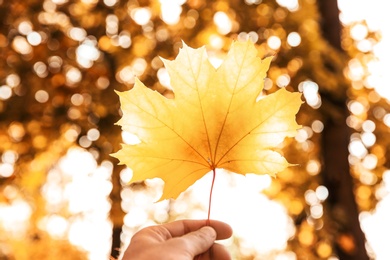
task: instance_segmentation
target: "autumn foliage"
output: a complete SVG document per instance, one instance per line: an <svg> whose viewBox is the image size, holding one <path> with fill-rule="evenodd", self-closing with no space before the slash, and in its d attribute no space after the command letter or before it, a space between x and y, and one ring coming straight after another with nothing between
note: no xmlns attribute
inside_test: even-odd
<svg viewBox="0 0 390 260"><path fill-rule="evenodd" d="M137 80L133 89L119 94L123 116L119 123L122 129L138 136L141 141L139 144L125 145L114 156L134 171L132 182L158 177L164 180L165 184L163 194L160 200L176 197L208 172L217 168L222 168L241 174L252 173L273 175L285 169L289 164L286 159L273 149L287 137L293 137L299 127L295 121L295 116L301 104L300 93L291 93L283 88L276 92L267 96L262 96L263 85L272 57L261 60L253 43L247 42L234 42L222 64L216 70L209 61L205 48L193 49L184 44L177 57L174 61L163 60L170 76L173 91L175 95L174 99L169 99L150 89Z"/></svg>

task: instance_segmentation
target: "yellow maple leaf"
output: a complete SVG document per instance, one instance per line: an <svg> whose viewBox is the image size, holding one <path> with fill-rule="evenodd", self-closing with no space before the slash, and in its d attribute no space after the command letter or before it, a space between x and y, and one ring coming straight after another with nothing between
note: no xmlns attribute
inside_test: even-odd
<svg viewBox="0 0 390 260"><path fill-rule="evenodd" d="M166 183L160 200L175 198L208 172L217 168L223 168L236 173L243 174L249 173L274 175L290 165L285 158L273 149L287 137L293 137L299 127L294 118L302 102L300 93L290 92L283 88L258 100L272 57L262 59L257 56L257 51L253 43L248 42L234 42L224 61L217 69L212 66L208 59L205 48L193 49L184 44L174 61L162 60L170 76L172 87L175 95L174 99L168 99L157 92L149 89L138 79L131 90L119 93L123 115L118 123L123 130L137 135L142 142L134 145L123 144L122 149L112 155L120 160L120 164L124 164L133 170L132 182L159 177Z"/></svg>

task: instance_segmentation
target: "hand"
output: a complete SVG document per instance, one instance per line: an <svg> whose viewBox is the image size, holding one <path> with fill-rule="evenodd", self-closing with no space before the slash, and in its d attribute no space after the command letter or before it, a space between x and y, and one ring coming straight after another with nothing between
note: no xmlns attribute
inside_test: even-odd
<svg viewBox="0 0 390 260"><path fill-rule="evenodd" d="M130 244L124 253L122 260L152 260L156 259L163 260L191 260L195 259L210 260L231 260L230 255L222 245L215 243L216 240L229 238L232 234L232 228L226 223L214 220L209 220L209 226L207 220L180 220L173 222L160 225L147 227L137 232L132 238Z"/></svg>

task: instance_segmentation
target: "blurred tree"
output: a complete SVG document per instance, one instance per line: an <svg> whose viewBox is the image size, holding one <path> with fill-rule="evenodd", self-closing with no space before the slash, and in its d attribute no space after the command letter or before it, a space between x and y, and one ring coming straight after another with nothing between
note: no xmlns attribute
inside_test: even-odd
<svg viewBox="0 0 390 260"><path fill-rule="evenodd" d="M341 83L340 86L343 90L336 94L320 93L323 98L322 114L324 115L324 130L322 134L322 140L323 169L322 176L324 185L330 190L328 202L329 215L333 222L338 224L339 238L334 242L334 246L340 259L369 259L365 247L366 242L364 234L360 226L359 217L359 211L354 196L354 186L348 162L349 153L348 148L351 132L347 124L346 124L349 112L346 104L348 99L347 91L350 84ZM341 24L338 18L339 12L336 0L331 1L319 1L318 3L320 12L322 16L320 22L323 36L333 48L344 54L341 45L342 40L341 35ZM337 68L329 61L326 66L340 78L343 77L341 68ZM350 244L354 246L347 246Z"/></svg>
<svg viewBox="0 0 390 260"><path fill-rule="evenodd" d="M303 127L295 141L287 140L285 146L286 158L301 165L280 174L265 192L271 198L283 204L295 222L296 233L289 242L287 249L295 253L297 259L327 259L333 255L343 259L368 259L365 247L365 239L358 220L359 211L372 209L376 202L375 194L386 166L387 138L378 138L377 143L366 148L380 160L372 171L362 167L363 158L352 157L348 148L355 133L361 132L363 123L370 118L378 125L378 135L389 132L382 119L389 109L389 105L369 89L353 88L344 73L349 57L357 52L347 33L341 34L336 1L306 0L289 2L266 0L203 1L199 0L177 1L121 0L30 0L12 1L0 0L0 163L1 207L11 207L22 199L33 212L27 216L30 224L23 230L29 239L20 241L20 236L6 236L11 228L0 224L0 254L3 259L26 259L39 249L43 253L50 244L52 255L40 253L40 258L72 259L85 258L81 249L69 251L70 243L59 247L57 238L46 235L41 221L52 214L71 219L73 215L66 205L51 208L43 192L50 172L70 148L77 146L89 151L100 165L109 162L112 166L112 181L110 218L113 224L112 256L117 257L125 214L122 203L123 169L109 154L119 149L122 139L121 130L114 124L120 117L118 98L114 90L122 91L131 88L135 77L139 77L146 85L168 97L173 95L160 57L171 59L175 57L182 40L192 47L206 45L212 56L220 58L228 48L233 39L256 41L261 56L276 55L266 81L265 92L270 93L281 87L303 92L305 101L297 120ZM359 102L367 107L374 100L375 105L360 116L352 115L349 106L358 96ZM320 187L326 187L330 198L310 200L310 195ZM133 184L133 189L144 189L146 184ZM362 181L363 174L371 176L371 182ZM316 207L324 208L319 215L312 211ZM26 256L17 255L22 247Z"/></svg>

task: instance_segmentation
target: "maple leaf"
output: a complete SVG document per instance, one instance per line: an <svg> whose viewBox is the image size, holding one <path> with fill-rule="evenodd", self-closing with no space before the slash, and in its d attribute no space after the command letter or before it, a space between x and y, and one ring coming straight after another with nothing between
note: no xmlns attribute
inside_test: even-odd
<svg viewBox="0 0 390 260"><path fill-rule="evenodd" d="M193 49L184 44L175 60L171 61L162 59L170 77L175 99L168 99L157 92L150 89L137 79L134 86L131 90L119 93L123 115L118 123L123 130L135 134L142 142L134 145L125 144L113 156L133 170L132 182L159 177L165 182L163 193L160 200L175 198L208 172L217 168L223 168L239 174L253 173L274 175L290 165L284 157L273 149L287 137L293 137L300 126L295 122L295 116L302 102L300 93L290 92L283 88L258 100L272 57L262 59L257 56L257 51L253 43L248 42L234 42L224 61L217 69L212 66L208 59L205 48Z"/></svg>

